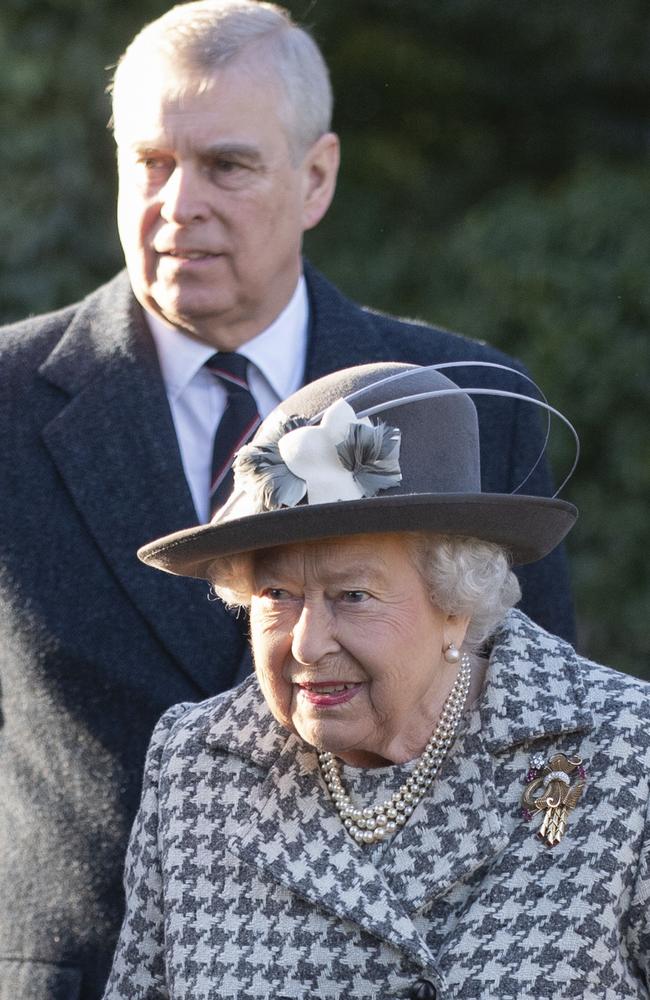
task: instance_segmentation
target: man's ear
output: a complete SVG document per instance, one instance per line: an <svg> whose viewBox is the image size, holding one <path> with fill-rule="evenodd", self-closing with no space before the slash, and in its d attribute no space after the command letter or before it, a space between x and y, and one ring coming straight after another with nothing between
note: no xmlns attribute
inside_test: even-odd
<svg viewBox="0 0 650 1000"><path fill-rule="evenodd" d="M340 146L338 136L331 131L321 136L309 149L301 166L303 173L303 210L302 215L303 231L309 230L318 224L330 206L334 194L340 158Z"/></svg>

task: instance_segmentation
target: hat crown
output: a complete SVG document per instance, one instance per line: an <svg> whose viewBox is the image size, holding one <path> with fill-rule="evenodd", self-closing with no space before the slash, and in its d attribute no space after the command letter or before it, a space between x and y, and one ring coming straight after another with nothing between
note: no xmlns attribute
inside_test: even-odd
<svg viewBox="0 0 650 1000"><path fill-rule="evenodd" d="M480 493L480 456L478 419L474 403L457 385L438 371L406 364L386 363L366 365L333 373L303 387L282 403L262 424L249 447L254 448L266 441L277 440L284 422L313 421L315 426L324 423L344 398L358 416L370 409L380 407L382 411L371 420L373 424L382 423L399 432L399 467L402 482L378 491L383 495L452 493ZM405 397L415 397L438 392L447 394L404 402ZM238 516L237 504L222 511L226 517ZM317 497L308 493L300 502L317 502ZM314 450L318 447L317 435L313 434ZM280 438L280 453L287 453ZM298 436L302 432L293 430L290 435Z"/></svg>
<svg viewBox="0 0 650 1000"><path fill-rule="evenodd" d="M515 563L531 562L547 554L569 531L578 513L567 501L521 494L483 493L481 487L478 414L469 393L538 402L532 397L490 387L462 389L433 366L424 368L400 363L380 363L335 372L303 387L276 408L260 427L252 442L239 452L235 465L235 491L210 524L180 531L142 547L138 555L145 562L171 573L208 578L214 558L276 546L358 534L414 531L475 537L505 547ZM538 404L565 422L577 437L571 423L542 399ZM517 376L522 374L503 365L485 363L485 367L503 370Z"/></svg>

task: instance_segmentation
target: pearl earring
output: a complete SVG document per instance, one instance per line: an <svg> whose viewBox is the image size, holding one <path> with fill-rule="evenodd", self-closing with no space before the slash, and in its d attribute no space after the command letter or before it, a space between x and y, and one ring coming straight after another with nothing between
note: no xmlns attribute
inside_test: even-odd
<svg viewBox="0 0 650 1000"><path fill-rule="evenodd" d="M446 662L451 663L457 663L460 658L460 653L453 642L450 642L444 651L444 658Z"/></svg>

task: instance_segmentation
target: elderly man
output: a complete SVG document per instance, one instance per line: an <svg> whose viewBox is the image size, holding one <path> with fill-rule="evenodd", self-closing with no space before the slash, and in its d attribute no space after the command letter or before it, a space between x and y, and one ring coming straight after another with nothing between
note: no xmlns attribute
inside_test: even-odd
<svg viewBox="0 0 650 1000"><path fill-rule="evenodd" d="M313 40L278 7L249 0L199 0L173 9L138 35L119 64L114 85L114 121L120 178L119 223L127 270L75 306L4 329L0 337L3 500L1 542L0 680L2 695L0 830L0 1000L93 1000L101 995L122 913L121 873L128 832L137 806L145 748L157 717L172 703L200 699L236 684L246 670L244 627L198 583L154 573L139 564L134 552L145 541L208 518L228 490L230 457L268 411L298 386L333 370L366 361L453 362L468 359L507 363L496 351L446 332L372 313L346 300L301 258L301 236L323 218L335 189L339 143L330 129L331 96L326 66ZM523 481L544 447L532 415L516 404L505 423L487 413L482 451L484 489L508 493ZM556 632L570 634L572 624L566 572L561 555L522 576L525 610ZM542 462L524 489L543 494L549 482Z"/></svg>

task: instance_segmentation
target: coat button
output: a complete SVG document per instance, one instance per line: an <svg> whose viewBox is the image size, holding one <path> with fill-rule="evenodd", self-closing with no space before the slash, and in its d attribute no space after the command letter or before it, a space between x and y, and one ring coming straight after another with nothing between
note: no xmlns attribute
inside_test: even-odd
<svg viewBox="0 0 650 1000"><path fill-rule="evenodd" d="M409 995L410 1000L436 1000L437 992L435 986L428 979L418 979L413 985L410 990Z"/></svg>

